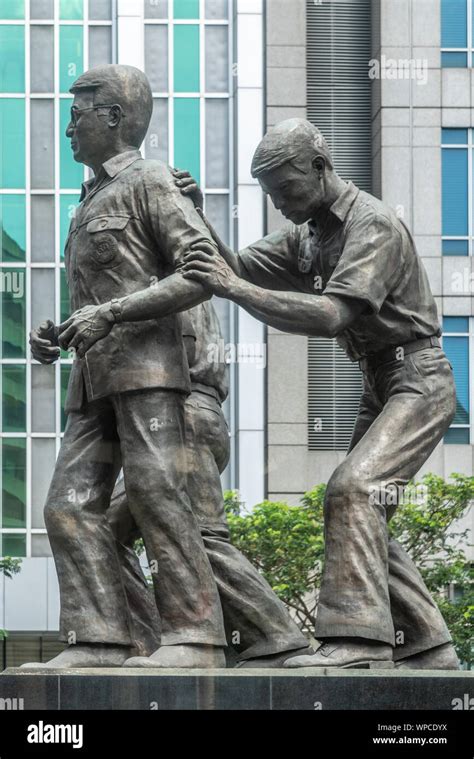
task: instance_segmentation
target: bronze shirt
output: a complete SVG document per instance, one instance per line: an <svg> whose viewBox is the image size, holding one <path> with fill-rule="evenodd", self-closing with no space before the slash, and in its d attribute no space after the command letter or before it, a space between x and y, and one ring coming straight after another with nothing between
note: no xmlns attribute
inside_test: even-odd
<svg viewBox="0 0 474 759"><path fill-rule="evenodd" d="M196 211L191 200L182 196L176 186L169 167L159 161L143 159L138 149L117 155L104 163L97 177L84 183L80 203L71 222L65 248L65 262L72 312L88 304L100 304L129 295L152 286L180 268L183 263L183 256L190 246L204 240L212 243L209 232ZM69 411L80 408L83 379L89 400L125 391L156 387L188 393L191 387L182 339L181 316L175 314L158 319L116 324L108 336L93 345L82 360L75 359L65 408Z"/></svg>
<svg viewBox="0 0 474 759"><path fill-rule="evenodd" d="M441 334L436 305L430 287L427 275L410 233L405 225L387 205L350 183L329 209L327 220L321 229L310 222L300 226L288 225L238 253L242 276L248 281L267 289L351 297L365 302L366 306L362 314L336 338L351 360L355 361L364 356L391 346L398 346L419 338Z"/></svg>

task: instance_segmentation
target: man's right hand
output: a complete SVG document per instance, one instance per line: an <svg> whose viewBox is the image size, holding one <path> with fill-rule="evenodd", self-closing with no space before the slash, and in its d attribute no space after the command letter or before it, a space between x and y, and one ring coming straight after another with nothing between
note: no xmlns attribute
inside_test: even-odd
<svg viewBox="0 0 474 759"><path fill-rule="evenodd" d="M60 350L58 342L58 334L57 329L52 321L48 320L40 324L38 328L31 331L29 341L33 358L43 364L52 364L60 357Z"/></svg>

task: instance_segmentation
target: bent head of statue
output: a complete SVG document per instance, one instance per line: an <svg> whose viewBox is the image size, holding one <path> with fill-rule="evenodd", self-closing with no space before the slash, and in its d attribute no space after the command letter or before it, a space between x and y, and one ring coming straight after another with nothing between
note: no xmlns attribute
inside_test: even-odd
<svg viewBox="0 0 474 759"><path fill-rule="evenodd" d="M332 177L336 178L330 151L326 141L321 132L309 122L303 119L292 118L284 121L269 130L259 145L254 155L251 168L252 176L258 179L263 191L271 196L274 206L288 219L296 224L302 224L315 216L328 205L331 195Z"/></svg>
<svg viewBox="0 0 474 759"><path fill-rule="evenodd" d="M131 66L110 64L98 66L87 71L76 80L70 89L74 96L71 112L71 118L66 130L66 136L70 138L74 159L89 166L96 172L105 161L121 152L139 148L145 136L151 117L153 105L152 94L148 80L143 72Z"/></svg>

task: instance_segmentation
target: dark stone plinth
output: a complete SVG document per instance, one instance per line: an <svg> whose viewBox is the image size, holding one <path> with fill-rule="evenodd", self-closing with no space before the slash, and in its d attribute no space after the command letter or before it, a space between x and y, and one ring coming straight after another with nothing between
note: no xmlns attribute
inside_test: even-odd
<svg viewBox="0 0 474 759"><path fill-rule="evenodd" d="M386 671L313 669L287 670L180 670L95 669L59 670L46 673L10 668L0 675L0 709L16 708L54 710L112 710L116 709L137 710L228 710L237 709L260 710L452 710L456 708L474 708L474 672Z"/></svg>

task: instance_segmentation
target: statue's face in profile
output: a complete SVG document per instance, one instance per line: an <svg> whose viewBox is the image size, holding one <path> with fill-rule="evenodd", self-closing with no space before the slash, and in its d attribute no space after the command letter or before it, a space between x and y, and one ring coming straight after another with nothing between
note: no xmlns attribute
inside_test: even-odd
<svg viewBox="0 0 474 759"><path fill-rule="evenodd" d="M323 185L319 179L318 173L308 160L308 172L304 173L291 163L287 163L258 177L262 190L270 196L276 209L281 211L284 217L298 225L311 219L314 213L321 205L324 195Z"/></svg>
<svg viewBox="0 0 474 759"><path fill-rule="evenodd" d="M71 118L66 130L66 136L70 138L74 159L89 166L93 166L105 154L110 146L112 135L107 123L108 108L102 108L95 104L93 91L81 91L75 93L71 111Z"/></svg>

